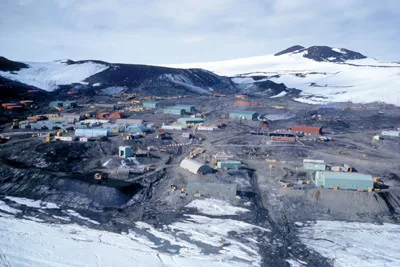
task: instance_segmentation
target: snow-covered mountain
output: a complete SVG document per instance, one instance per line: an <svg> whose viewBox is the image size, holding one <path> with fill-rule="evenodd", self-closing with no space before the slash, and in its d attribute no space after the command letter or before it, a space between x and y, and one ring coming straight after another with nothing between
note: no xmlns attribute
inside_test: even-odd
<svg viewBox="0 0 400 267"><path fill-rule="evenodd" d="M159 95L168 91L176 94L190 92L204 94L214 90L219 91L232 91L237 89L228 77L221 77L211 72L200 69L182 69L154 66L127 64L117 64L91 60L76 61L68 60L41 63L33 62L17 62L9 60L5 58L0 58L0 76L8 79L51 92L65 86L69 90L77 88L82 89L87 89L94 88L98 90L113 87L120 87L129 92L140 90Z"/></svg>
<svg viewBox="0 0 400 267"><path fill-rule="evenodd" d="M302 91L300 95L296 100L314 104L351 101L357 103L383 102L400 106L400 63L384 63L356 52L341 48L334 48L323 46L315 46L307 48L300 46L294 46L276 54L217 62L172 65L171 67L184 68L204 68L219 75L230 76L235 83L242 88L250 88L261 82L270 81L277 83L283 83L286 87L298 89Z"/></svg>

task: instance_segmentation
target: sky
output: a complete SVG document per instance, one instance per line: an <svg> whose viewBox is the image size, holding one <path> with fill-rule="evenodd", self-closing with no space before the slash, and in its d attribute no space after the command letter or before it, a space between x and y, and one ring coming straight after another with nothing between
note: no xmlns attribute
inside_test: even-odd
<svg viewBox="0 0 400 267"><path fill-rule="evenodd" d="M263 55L276 53L293 45L324 45L347 48L383 61L400 61L400 50L398 46L400 39L400 1L395 0L269 0L82 0L0 0L0 55L13 60L26 61L50 61L60 59L96 59L111 62L146 64L173 64L215 61Z"/></svg>

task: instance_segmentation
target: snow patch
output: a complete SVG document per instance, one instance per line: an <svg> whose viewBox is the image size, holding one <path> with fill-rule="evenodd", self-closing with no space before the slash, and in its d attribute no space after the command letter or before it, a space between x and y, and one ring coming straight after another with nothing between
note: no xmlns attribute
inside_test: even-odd
<svg viewBox="0 0 400 267"><path fill-rule="evenodd" d="M271 98L277 98L285 96L287 93L286 91L283 91L278 94L270 97Z"/></svg>
<svg viewBox="0 0 400 267"><path fill-rule="evenodd" d="M241 262L233 261L220 261L210 256L197 254L184 256L173 254L161 253L149 246L148 242L142 242L142 238L137 240L129 234L120 234L91 229L74 224L54 224L40 223L28 220L0 217L0 233L1 261L5 262L7 266L41 266L45 267L56 266L86 266L90 267L121 266L148 266L157 267L168 266L207 267L249 266Z"/></svg>
<svg viewBox="0 0 400 267"><path fill-rule="evenodd" d="M25 206L33 208L50 209L59 209L59 206L56 204L39 200L32 200L32 199L16 197L6 196L5 198L21 205L25 205Z"/></svg>
<svg viewBox="0 0 400 267"><path fill-rule="evenodd" d="M82 216L82 215L75 211L70 209L69 209L65 212L68 214L75 217L97 225L100 225L100 223L96 221L90 219L90 218Z"/></svg>
<svg viewBox="0 0 400 267"><path fill-rule="evenodd" d="M96 87L101 86L101 83L95 83L94 82L93 87Z"/></svg>
<svg viewBox="0 0 400 267"><path fill-rule="evenodd" d="M17 214L21 212L22 212L22 211L11 207L7 205L4 201L0 200L0 211L2 211L13 214Z"/></svg>
<svg viewBox="0 0 400 267"><path fill-rule="evenodd" d="M305 245L331 260L335 266L340 267L360 266L367 267L381 266L382 267L395 267L400 266L400 246L396 245L400 237L400 225L388 224L379 225L368 223L363 223L336 221L317 221L316 223L312 223L301 229L300 238Z"/></svg>
<svg viewBox="0 0 400 267"><path fill-rule="evenodd" d="M60 62L34 63L26 63L30 68L24 68L15 72L8 72L0 71L0 76L27 84L48 91L53 91L57 89L59 85L66 85L74 83L78 83L85 84L84 80L93 75L109 68L108 66L102 64L91 62L87 62L79 64L68 64L58 61Z"/></svg>
<svg viewBox="0 0 400 267"><path fill-rule="evenodd" d="M224 215L235 215L246 212L249 212L249 210L244 208L236 207L233 206L229 203L225 201L216 199L196 199L189 203L189 204L185 206L189 208L194 208L196 209L201 213L209 215L221 216Z"/></svg>

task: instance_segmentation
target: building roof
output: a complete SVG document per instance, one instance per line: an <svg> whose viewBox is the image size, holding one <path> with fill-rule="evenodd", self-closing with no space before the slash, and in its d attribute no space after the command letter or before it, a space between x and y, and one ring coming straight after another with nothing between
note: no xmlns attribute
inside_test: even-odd
<svg viewBox="0 0 400 267"><path fill-rule="evenodd" d="M204 164L203 164L192 159L184 158L180 164L180 167L189 171L195 174L197 174L201 172L205 173L212 172L212 170L208 165Z"/></svg>
<svg viewBox="0 0 400 267"><path fill-rule="evenodd" d="M127 118L129 119L117 119L115 122L115 124L126 124L130 125L143 124L143 120L141 119L131 119Z"/></svg>
<svg viewBox="0 0 400 267"><path fill-rule="evenodd" d="M160 102L156 101L144 101L141 103L145 104L143 103L150 104L157 104Z"/></svg>
<svg viewBox="0 0 400 267"><path fill-rule="evenodd" d="M373 179L372 175L358 173L350 172L338 172L322 171L318 171L317 173L326 179L347 180L372 181Z"/></svg>
<svg viewBox="0 0 400 267"><path fill-rule="evenodd" d="M204 122L204 119L202 118L195 118L186 117L182 118L179 118L177 121L177 122L182 123L186 123L187 121L196 122Z"/></svg>
<svg viewBox="0 0 400 267"><path fill-rule="evenodd" d="M234 114L247 115L251 115L256 114L258 113L254 111L240 110L234 110L236 111L231 111L230 114Z"/></svg>
<svg viewBox="0 0 400 267"><path fill-rule="evenodd" d="M185 104L177 104L173 107L176 108L182 108L180 107L184 108L188 108L195 107L195 105Z"/></svg>

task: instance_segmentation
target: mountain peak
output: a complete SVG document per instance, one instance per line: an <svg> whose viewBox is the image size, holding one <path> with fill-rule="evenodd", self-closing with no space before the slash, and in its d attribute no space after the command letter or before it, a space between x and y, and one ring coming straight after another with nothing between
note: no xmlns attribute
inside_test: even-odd
<svg viewBox="0 0 400 267"><path fill-rule="evenodd" d="M284 55L282 54L292 53L299 50L305 49L305 47L300 45L296 45L292 46L273 55L277 56Z"/></svg>
<svg viewBox="0 0 400 267"><path fill-rule="evenodd" d="M311 59L319 62L323 61L334 62L343 62L349 60L354 60L367 58L367 57L358 52L357 52L343 48L335 48L327 46L312 46L307 48L300 46L296 45L286 49L274 55L279 56L285 54L292 53L296 54L297 53L303 53L303 57Z"/></svg>

